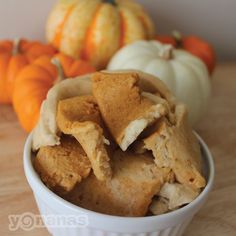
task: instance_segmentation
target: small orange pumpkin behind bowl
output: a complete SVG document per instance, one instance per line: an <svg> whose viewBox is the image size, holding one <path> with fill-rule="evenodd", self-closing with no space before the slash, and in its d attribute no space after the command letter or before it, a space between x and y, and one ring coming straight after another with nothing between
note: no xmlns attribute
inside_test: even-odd
<svg viewBox="0 0 236 236"><path fill-rule="evenodd" d="M47 55L52 56L57 52L52 46L47 44L43 44L37 41L30 41L22 39L18 41L18 39L14 41L6 40L0 41L0 104L8 104L12 103L12 94L13 94L15 78L21 69L41 55Z"/></svg>
<svg viewBox="0 0 236 236"><path fill-rule="evenodd" d="M41 105L43 101L46 97L48 91L53 85L62 80L66 78L71 78L88 73L91 73L95 71L95 68L85 61L81 60L75 60L70 57L63 54L57 54L52 58L48 56L42 56L37 59L27 66L21 70L15 81L15 88L13 94L13 106L22 127L28 132L32 130L38 121L40 110Z"/></svg>

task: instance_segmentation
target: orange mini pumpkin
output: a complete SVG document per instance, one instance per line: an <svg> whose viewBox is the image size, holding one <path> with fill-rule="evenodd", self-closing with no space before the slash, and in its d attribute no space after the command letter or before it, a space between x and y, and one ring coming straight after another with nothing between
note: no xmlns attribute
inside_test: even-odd
<svg viewBox="0 0 236 236"><path fill-rule="evenodd" d="M150 18L141 5L132 0L60 0L53 9L48 20L46 30L47 40L62 52L75 58L83 58L90 61L95 66L99 69L105 68L109 60L119 48L136 40L145 39L150 39L154 37L154 25Z"/></svg>
<svg viewBox="0 0 236 236"><path fill-rule="evenodd" d="M30 64L23 68L17 77L15 83L15 87L13 95L13 105L16 113L18 117L20 123L24 129L28 132L32 130L36 124L38 120L42 101L45 99L48 91L54 84L68 77L73 77L93 72L95 71L94 67L89 64L88 62L80 60L75 60L68 56L62 54L58 54L52 58L47 56L42 56L37 59Z"/></svg>
<svg viewBox="0 0 236 236"><path fill-rule="evenodd" d="M216 62L216 58L213 47L208 43L202 39L196 36L184 36L184 37L177 31L172 32L172 36L168 35L159 35L155 38L159 41L166 44L170 44L177 48L182 48L187 51L191 53L201 59L206 65L210 74L212 74L213 71L215 67Z"/></svg>
<svg viewBox="0 0 236 236"><path fill-rule="evenodd" d="M14 86L14 82L17 75L22 68L35 59L41 55L48 55L52 56L56 51L52 46L48 45L35 41L19 40L14 41L7 40L3 40L5 41L0 41L0 104L10 104L12 101L12 97Z"/></svg>

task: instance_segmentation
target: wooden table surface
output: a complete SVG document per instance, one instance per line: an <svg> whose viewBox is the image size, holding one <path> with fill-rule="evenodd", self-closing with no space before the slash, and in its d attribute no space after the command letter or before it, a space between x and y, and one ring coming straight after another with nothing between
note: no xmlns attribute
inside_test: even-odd
<svg viewBox="0 0 236 236"><path fill-rule="evenodd" d="M214 157L216 169L216 175L214 188L206 204L195 217L183 236L236 236L236 63L226 63L218 66L214 75L212 97L208 112L205 117L196 129L208 145ZM23 147L27 134L22 131L17 121L15 114L10 106L0 106L0 205L0 235L32 235L36 236L49 235L45 228L37 229L30 231L17 230L17 231L9 231L9 225L8 214L21 214L25 212L30 212L39 214L33 196L32 192L28 185L24 175L22 161L22 155Z"/></svg>

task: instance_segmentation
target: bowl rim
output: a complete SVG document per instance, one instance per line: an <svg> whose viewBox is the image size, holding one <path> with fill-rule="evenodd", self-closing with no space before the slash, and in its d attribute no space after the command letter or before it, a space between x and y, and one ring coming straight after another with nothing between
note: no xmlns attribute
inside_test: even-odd
<svg viewBox="0 0 236 236"><path fill-rule="evenodd" d="M201 137L194 131L194 135L195 134L203 150L205 155L204 155L208 165L208 177L207 184L197 198L187 205L174 211L159 215L139 217L131 217L117 216L100 213L89 210L78 206L62 198L47 188L41 180L37 173L34 169L31 158L32 156L31 146L32 142L32 131L28 136L25 143L24 150L24 155L23 159L24 169L25 175L30 186L33 192L37 194L35 191L37 188L37 192L43 193L44 196L48 196L49 198L70 210L76 213L80 214L82 213L94 218L98 217L102 220L107 221L116 220L116 222L124 223L126 221L137 224L140 222L148 222L151 220L160 221L164 221L168 218L175 218L188 212L192 209L196 208L205 198L208 194L212 188L214 180L215 172L214 162L211 154L207 146Z"/></svg>

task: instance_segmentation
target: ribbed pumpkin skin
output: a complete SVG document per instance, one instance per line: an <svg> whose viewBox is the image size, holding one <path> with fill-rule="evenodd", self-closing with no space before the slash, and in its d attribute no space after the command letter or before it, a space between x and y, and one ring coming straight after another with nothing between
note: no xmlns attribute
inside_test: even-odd
<svg viewBox="0 0 236 236"><path fill-rule="evenodd" d="M159 35L155 38L159 41L165 44L170 44L177 48L182 48L187 51L201 59L206 65L210 74L212 74L215 67L216 62L216 58L214 50L212 46L208 43L202 39L194 35L190 36L181 37L180 39L176 39L174 36L166 35Z"/></svg>
<svg viewBox="0 0 236 236"><path fill-rule="evenodd" d="M140 5L131 0L116 0L112 1L98 0L61 0L54 8L51 13L47 22L46 33L48 41L64 53L75 58L82 58L90 61L97 69L101 69L105 68L109 60L112 56L119 48L136 40L143 39L150 39L154 37L154 27L151 20Z"/></svg>
<svg viewBox="0 0 236 236"><path fill-rule="evenodd" d="M14 45L13 41L7 40L3 40L5 41L0 41L0 104L10 104L12 101L12 97L14 86L14 82L17 75L21 69L41 55L47 55L52 56L56 51L52 46L39 43L39 42L34 41L20 40L16 53L13 53L14 49L13 50Z"/></svg>
<svg viewBox="0 0 236 236"><path fill-rule="evenodd" d="M56 66L51 62L52 58L48 56L41 56L30 64L25 67L21 71L18 75L15 82L15 87L13 95L13 106L22 127L28 132L32 130L38 121L40 110L41 105L43 101L46 97L48 91L54 84L58 77L58 72ZM88 73L94 72L96 69L87 62L80 60L75 60L70 57L66 56L62 54L58 54L53 58L58 58L62 67L63 71L65 77L73 77L81 75Z"/></svg>

